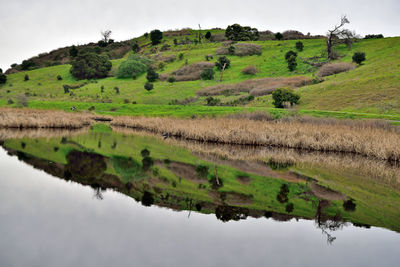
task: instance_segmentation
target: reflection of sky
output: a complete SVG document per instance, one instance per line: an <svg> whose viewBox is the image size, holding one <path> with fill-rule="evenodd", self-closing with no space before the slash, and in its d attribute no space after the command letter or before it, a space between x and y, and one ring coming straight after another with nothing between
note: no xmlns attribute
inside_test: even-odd
<svg viewBox="0 0 400 267"><path fill-rule="evenodd" d="M0 154L0 266L268 266L397 266L400 243L400 235L387 230L375 228L363 229L350 226L332 234L337 237L332 246L328 246L320 230L314 227L314 222L302 220L283 223L265 219L249 219L245 221L224 223L216 219L214 215L207 215L192 213L188 219L188 212L177 212L162 208L141 206L132 199L116 192L107 191L102 201L95 199L93 189L54 178L42 171L34 169L21 162L15 157L10 157L1 149Z"/></svg>

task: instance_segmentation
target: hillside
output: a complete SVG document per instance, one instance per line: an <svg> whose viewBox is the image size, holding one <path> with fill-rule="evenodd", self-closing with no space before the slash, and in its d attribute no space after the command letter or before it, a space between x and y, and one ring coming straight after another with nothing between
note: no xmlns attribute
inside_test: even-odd
<svg viewBox="0 0 400 267"><path fill-rule="evenodd" d="M315 79L318 69L305 62L317 57L319 62L326 60L325 39L303 39L304 50L298 54L296 71L288 71L285 55L290 49L296 51L295 44L300 40L269 40L249 42L239 42L260 45L262 49L262 55L241 56L227 55L231 62L231 67L224 72L222 83L218 82L221 73L216 69L214 80L208 81L201 80L176 82L158 81L154 83L154 89L148 93L143 87L146 81L146 74L140 75L137 79L110 77L94 80L75 80L69 72L71 65L67 64L42 68L10 74L6 83L0 87L0 105L7 105L7 102L13 102L15 106L27 101L27 106L47 108L52 105L49 101L56 103L62 102L65 108L75 105L79 102L86 102L95 106L99 103L108 103L106 108L113 112L132 104L155 104L159 105L178 104L201 106L206 105L207 94L199 94L200 90L210 86L226 84L226 88L231 88L237 83L260 78L296 77L301 76L309 79L308 85L296 89L301 96L299 110L325 110L396 115L400 114L400 61L397 56L400 51L400 37L392 38L365 40L357 40L350 51L344 45L337 48L341 58L335 61L350 62L354 52L361 51L366 53L367 59L364 64L351 71L335 75L324 77L324 81L316 84L310 84ZM215 52L224 44L220 42L210 42L204 39L200 45L191 41L186 44L174 45L174 39L185 42L196 38L198 31L191 30L182 35L178 32L165 35L161 44L153 48L148 37L142 36L136 39L141 48L140 54L152 58L154 66L159 66L159 61L171 57L177 57L173 62L165 63L165 67L156 71L165 76L187 65L206 61L205 55L213 55L212 64L218 57ZM269 108L273 108L271 94L251 97L248 91L232 92L224 91L217 95L212 95L219 105ZM134 52L128 52L123 58L112 60L111 77L120 64ZM241 70L249 66L255 66L258 71L255 75L242 74ZM223 36L223 30L210 30L213 36ZM64 93L64 85L74 88L68 93ZM29 75L29 81L24 80L25 75ZM63 80L56 79L59 74ZM182 52L183 58L178 58ZM203 35L208 31L204 30Z"/></svg>

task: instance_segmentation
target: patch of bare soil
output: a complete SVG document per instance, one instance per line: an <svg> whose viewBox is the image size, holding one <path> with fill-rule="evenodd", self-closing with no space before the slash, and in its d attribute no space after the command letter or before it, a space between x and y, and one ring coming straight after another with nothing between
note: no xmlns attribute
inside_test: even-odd
<svg viewBox="0 0 400 267"><path fill-rule="evenodd" d="M193 182L200 183L207 181L207 177L199 177L196 171L196 167L195 165L179 162L172 161L168 164L166 164L160 161L156 161L155 164L161 166L161 167L165 167L175 174L176 176Z"/></svg>

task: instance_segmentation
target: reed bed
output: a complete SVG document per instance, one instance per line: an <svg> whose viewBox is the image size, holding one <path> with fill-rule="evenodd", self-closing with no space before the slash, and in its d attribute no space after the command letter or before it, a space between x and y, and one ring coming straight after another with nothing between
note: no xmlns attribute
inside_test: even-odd
<svg viewBox="0 0 400 267"><path fill-rule="evenodd" d="M62 111L48 110L19 109L8 108L0 108L0 128L56 128L75 129L84 127L90 124L93 116L89 113L70 113Z"/></svg>
<svg viewBox="0 0 400 267"><path fill-rule="evenodd" d="M327 124L310 121L301 122L296 120L260 121L230 118L219 118L211 119L207 118L195 119L160 118L136 117L116 117L110 125L147 130L155 133L179 137L191 140L229 144L264 146L272 146L315 151L325 151L351 153L392 161L400 161L400 134L396 129L376 127L374 124L357 122L353 124L340 122Z"/></svg>
<svg viewBox="0 0 400 267"><path fill-rule="evenodd" d="M83 134L88 132L88 127L82 127L84 128L71 129L67 129L57 128L53 129L45 128L39 128L19 129L15 128L1 129L0 127L0 140L14 139L31 138L29 139L44 138L48 139L61 136L68 137Z"/></svg>

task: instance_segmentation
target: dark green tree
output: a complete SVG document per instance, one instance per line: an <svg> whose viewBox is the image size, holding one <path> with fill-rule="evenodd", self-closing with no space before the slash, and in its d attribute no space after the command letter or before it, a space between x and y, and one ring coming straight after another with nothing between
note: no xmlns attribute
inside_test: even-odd
<svg viewBox="0 0 400 267"><path fill-rule="evenodd" d="M152 45L156 45L160 43L161 43L162 37L163 39L163 33L159 30L157 29L150 32L150 38L152 42Z"/></svg>
<svg viewBox="0 0 400 267"><path fill-rule="evenodd" d="M215 64L218 69L222 70L224 67L225 64L225 69L229 68L230 64L230 60L225 56L222 56L218 58L218 60Z"/></svg>
<svg viewBox="0 0 400 267"><path fill-rule="evenodd" d="M0 73L0 84L5 84L7 80L7 76L1 72Z"/></svg>
<svg viewBox="0 0 400 267"><path fill-rule="evenodd" d="M140 51L140 47L138 43L135 41L134 43L133 41L132 47L132 51L136 53L138 53Z"/></svg>
<svg viewBox="0 0 400 267"><path fill-rule="evenodd" d="M301 41L297 41L299 42L296 42L296 48L299 52L303 51L304 47L303 43Z"/></svg>
<svg viewBox="0 0 400 267"><path fill-rule="evenodd" d="M211 68L207 68L203 70L201 74L201 78L204 80L212 80L214 79L214 75L215 73L213 69Z"/></svg>
<svg viewBox="0 0 400 267"><path fill-rule="evenodd" d="M146 82L144 86L144 90L145 89L148 91L152 91L150 90L154 89L154 85L152 83L148 82Z"/></svg>
<svg viewBox="0 0 400 267"><path fill-rule="evenodd" d="M210 31L209 31L205 34L205 38L208 40L210 40L212 35Z"/></svg>
<svg viewBox="0 0 400 267"><path fill-rule="evenodd" d="M361 65L364 60L365 62L366 58L366 54L363 52L355 52L352 58L353 62L358 63L356 64Z"/></svg>
<svg viewBox="0 0 400 267"><path fill-rule="evenodd" d="M94 53L80 53L74 60L72 63L72 66L70 70L71 74L77 79L89 79L102 78L106 77L108 73L111 69L112 65L109 59L106 55L98 55Z"/></svg>
<svg viewBox="0 0 400 267"><path fill-rule="evenodd" d="M283 38L283 35L279 32L275 34L275 39L280 40Z"/></svg>
<svg viewBox="0 0 400 267"><path fill-rule="evenodd" d="M74 44L69 50L69 53L70 57L74 58L75 57L78 55L78 50Z"/></svg>
<svg viewBox="0 0 400 267"><path fill-rule="evenodd" d="M246 26L242 27L241 25L237 24L232 24L234 25L229 25L226 29L225 34L226 38L233 41L253 41L258 40L259 36L259 33L257 29Z"/></svg>
<svg viewBox="0 0 400 267"><path fill-rule="evenodd" d="M154 82L159 79L159 74L155 71L153 67L149 66L147 69L147 73L146 77L149 83L150 82Z"/></svg>

